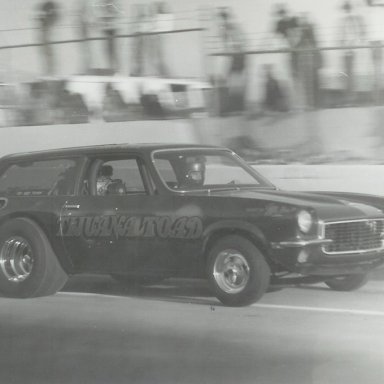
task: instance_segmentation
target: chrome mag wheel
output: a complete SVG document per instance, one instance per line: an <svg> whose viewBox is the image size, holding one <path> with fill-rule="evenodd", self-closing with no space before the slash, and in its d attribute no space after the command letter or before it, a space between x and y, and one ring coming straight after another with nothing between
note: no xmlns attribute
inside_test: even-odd
<svg viewBox="0 0 384 384"><path fill-rule="evenodd" d="M13 236L4 242L0 252L0 267L2 272L8 281L18 283L27 279L32 272L34 260L32 248L27 240L19 236Z"/></svg>
<svg viewBox="0 0 384 384"><path fill-rule="evenodd" d="M245 257L241 253L236 250L231 249L227 249L222 251L218 254L214 263L213 274L215 280L218 286L225 292L229 294L235 294L241 292L246 286L250 277L250 267Z"/></svg>

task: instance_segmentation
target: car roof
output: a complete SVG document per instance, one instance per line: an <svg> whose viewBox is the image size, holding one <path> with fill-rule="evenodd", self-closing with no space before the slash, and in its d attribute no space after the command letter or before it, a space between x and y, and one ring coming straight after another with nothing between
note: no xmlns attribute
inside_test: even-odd
<svg viewBox="0 0 384 384"><path fill-rule="evenodd" d="M99 153L102 154L112 152L120 152L125 150L146 153L150 153L155 150L189 149L193 148L210 149L225 149L221 147L209 145L193 144L178 144L170 143L172 144L158 143L140 143L136 144L109 144L63 148L47 150L26 152L6 155L0 159L1 162L8 162L40 158L42 159L47 158L69 156L81 156L89 154Z"/></svg>

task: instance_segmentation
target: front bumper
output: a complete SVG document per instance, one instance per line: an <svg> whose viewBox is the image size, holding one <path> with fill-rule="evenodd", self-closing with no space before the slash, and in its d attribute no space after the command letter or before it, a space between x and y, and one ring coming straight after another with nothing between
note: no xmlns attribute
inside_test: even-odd
<svg viewBox="0 0 384 384"><path fill-rule="evenodd" d="M310 240L299 240L285 241L273 243L271 244L273 249L297 248L301 248L314 245L325 245L332 242L332 240L324 239L312 239Z"/></svg>
<svg viewBox="0 0 384 384"><path fill-rule="evenodd" d="M297 239L290 241L282 241L271 244L271 257L274 263L272 269L276 272L280 272L285 271L304 275L319 276L331 276L347 274L366 273L384 263L384 250L366 250L359 252L344 253L337 255L333 254L331 255L324 252L323 247L331 242L332 240L318 238L309 240Z"/></svg>

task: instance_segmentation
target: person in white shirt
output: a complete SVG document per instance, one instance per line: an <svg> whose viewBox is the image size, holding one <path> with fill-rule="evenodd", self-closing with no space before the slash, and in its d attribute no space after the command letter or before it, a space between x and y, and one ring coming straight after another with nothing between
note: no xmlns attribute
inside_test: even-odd
<svg viewBox="0 0 384 384"><path fill-rule="evenodd" d="M350 1L345 1L342 6L344 14L342 18L340 31L341 37L341 46L346 48L343 52L343 71L346 80L345 89L345 95L347 104L354 104L356 100L355 78L356 74L356 59L357 53L355 47L364 44L366 41L366 28L364 20L362 16L354 11L354 7Z"/></svg>

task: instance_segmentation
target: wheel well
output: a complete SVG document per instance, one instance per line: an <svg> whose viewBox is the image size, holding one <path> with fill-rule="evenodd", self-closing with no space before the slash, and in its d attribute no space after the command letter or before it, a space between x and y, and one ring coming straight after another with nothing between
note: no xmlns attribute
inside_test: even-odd
<svg viewBox="0 0 384 384"><path fill-rule="evenodd" d="M268 248L266 242L261 238L255 234L246 230L238 229L234 229L228 228L226 229L222 229L218 230L211 234L205 244L203 252L204 262L206 260L210 251L217 241L222 238L229 235L238 235L243 237L252 242L259 250L264 256L268 256ZM267 263L268 261L267 257L266 259Z"/></svg>
<svg viewBox="0 0 384 384"><path fill-rule="evenodd" d="M32 215L16 213L13 213L1 218L0 221L0 227L5 224L9 221L15 219L21 218L22 219L27 219L33 221L44 233L58 260L62 267L68 272L71 270L71 265L66 257L56 245L51 236L46 224L41 220L39 218Z"/></svg>
<svg viewBox="0 0 384 384"><path fill-rule="evenodd" d="M15 219L28 219L32 221L37 225L40 227L40 228L45 234L51 243L51 240L48 235L48 232L44 225L45 224L32 215L20 214L14 213L1 218L0 221L0 227L9 221Z"/></svg>

